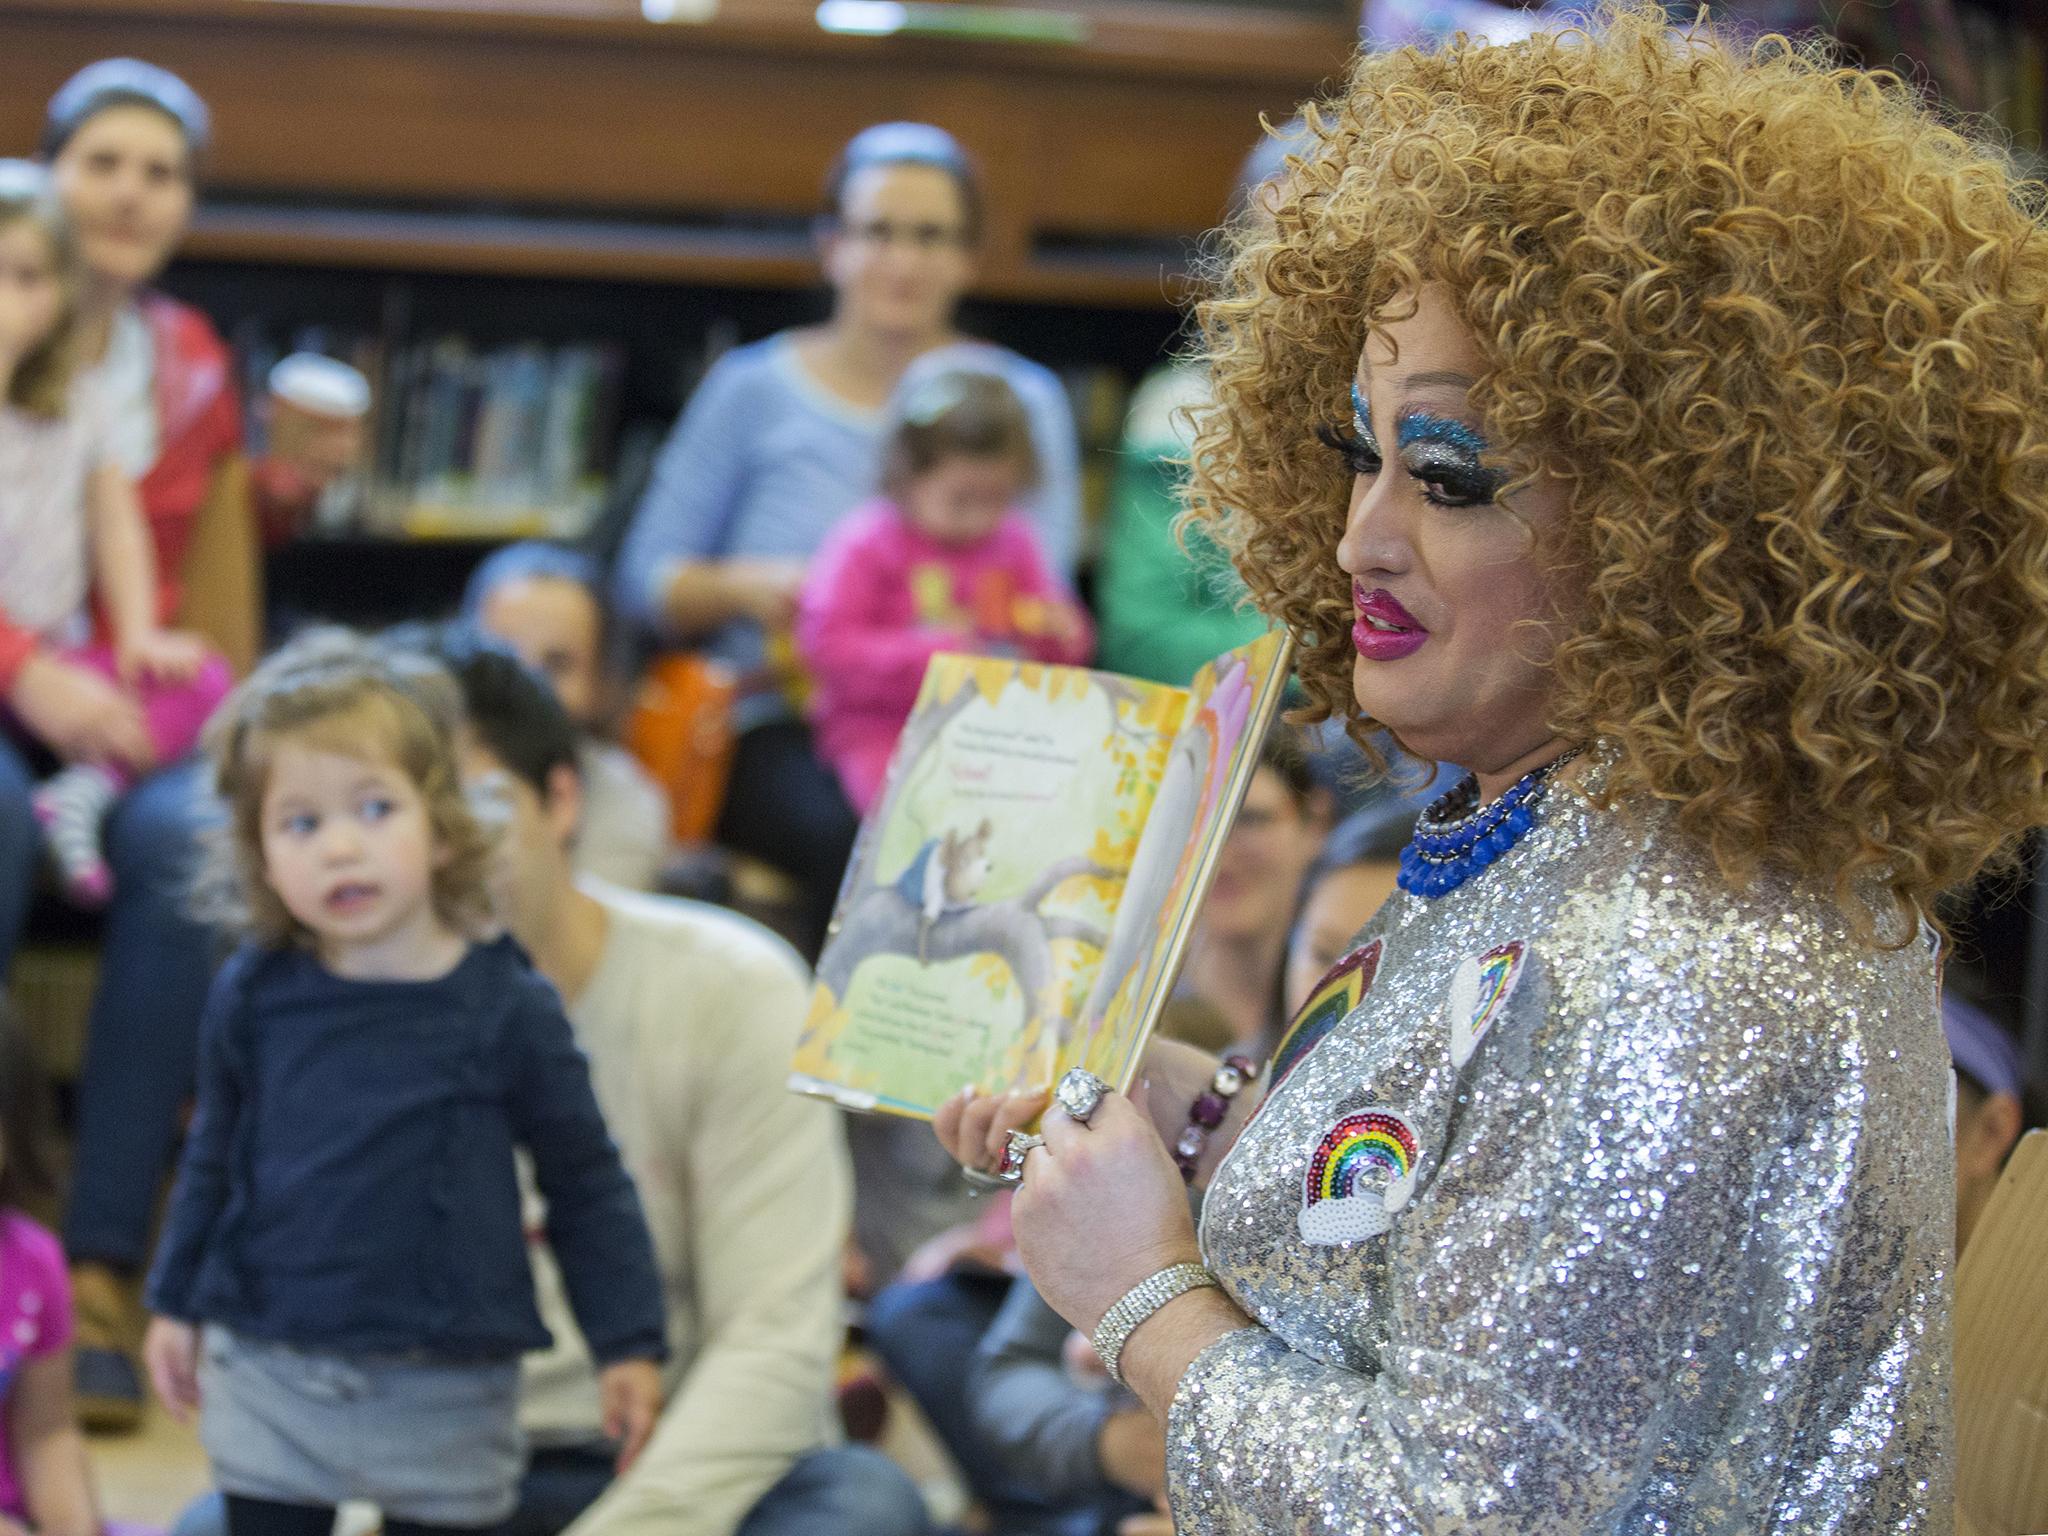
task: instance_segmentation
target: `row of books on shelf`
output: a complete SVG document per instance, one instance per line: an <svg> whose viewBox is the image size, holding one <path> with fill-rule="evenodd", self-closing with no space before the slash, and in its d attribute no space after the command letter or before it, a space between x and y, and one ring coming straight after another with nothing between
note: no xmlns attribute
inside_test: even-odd
<svg viewBox="0 0 2048 1536"><path fill-rule="evenodd" d="M289 349L322 352L359 368L371 384L360 471L327 489L312 520L313 533L416 537L578 537L587 532L604 503L626 412L621 396L625 349L609 341L550 344L529 340L483 347L455 334L393 343L301 330L288 348L252 328L235 336L248 398L260 401L273 364ZM1129 386L1118 369L1084 364L1064 370L1082 452L1084 526L1093 533L1110 494ZM253 452L264 452L265 413L258 409L249 424ZM640 422L639 431L663 431L668 423ZM696 374L723 338L713 335Z"/></svg>
<svg viewBox="0 0 2048 1536"><path fill-rule="evenodd" d="M457 337L398 351L387 371L386 405L373 436L380 485L414 525L438 521L471 528L572 537L584 531L600 505L623 356L615 345L583 344L549 347L530 342L479 352Z"/></svg>

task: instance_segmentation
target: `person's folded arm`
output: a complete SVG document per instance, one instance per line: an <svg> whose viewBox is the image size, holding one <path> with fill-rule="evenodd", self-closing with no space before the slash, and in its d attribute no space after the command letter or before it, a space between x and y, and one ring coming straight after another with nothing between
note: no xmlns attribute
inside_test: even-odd
<svg viewBox="0 0 2048 1536"><path fill-rule="evenodd" d="M646 631L671 638L695 639L744 611L721 568L729 526L746 488L751 384L744 361L729 355L711 368L683 410L657 458L616 562L616 599L629 621Z"/></svg>
<svg viewBox="0 0 2048 1536"><path fill-rule="evenodd" d="M1027 1279L1018 1279L982 1340L969 1369L968 1401L975 1429L997 1449L1010 1473L1056 1503L1070 1503L1099 1498L1109 1491L1096 1453L1102 1430L1116 1405L1106 1379L1097 1389L1075 1382L1062 1365L1062 1350L1070 1326L1045 1304Z"/></svg>

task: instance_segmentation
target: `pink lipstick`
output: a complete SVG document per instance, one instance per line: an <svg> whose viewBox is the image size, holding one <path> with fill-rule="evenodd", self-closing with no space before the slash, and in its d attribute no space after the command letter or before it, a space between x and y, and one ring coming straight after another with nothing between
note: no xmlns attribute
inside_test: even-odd
<svg viewBox="0 0 2048 1536"><path fill-rule="evenodd" d="M1354 604L1358 617L1352 632L1355 646L1361 656L1373 661L1392 661L1412 654L1428 640L1429 634L1391 594L1377 588L1367 592L1354 583Z"/></svg>

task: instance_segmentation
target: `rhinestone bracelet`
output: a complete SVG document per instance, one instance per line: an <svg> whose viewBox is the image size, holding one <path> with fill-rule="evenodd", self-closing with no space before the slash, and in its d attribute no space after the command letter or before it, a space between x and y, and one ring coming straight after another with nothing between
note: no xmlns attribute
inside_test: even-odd
<svg viewBox="0 0 2048 1536"><path fill-rule="evenodd" d="M1247 1056L1233 1054L1224 1058L1207 1089L1196 1098L1190 1110L1189 1121L1172 1149L1173 1158L1185 1181L1192 1183L1209 1135L1220 1125L1227 1114L1230 1100L1259 1075L1257 1065Z"/></svg>
<svg viewBox="0 0 2048 1536"><path fill-rule="evenodd" d="M1128 1386L1119 1369L1120 1355L1133 1332L1162 1307L1186 1292L1203 1287L1218 1287L1221 1283L1205 1266L1195 1263L1179 1263L1163 1269L1135 1285L1105 1313L1092 1334L1092 1344L1110 1376L1120 1384Z"/></svg>

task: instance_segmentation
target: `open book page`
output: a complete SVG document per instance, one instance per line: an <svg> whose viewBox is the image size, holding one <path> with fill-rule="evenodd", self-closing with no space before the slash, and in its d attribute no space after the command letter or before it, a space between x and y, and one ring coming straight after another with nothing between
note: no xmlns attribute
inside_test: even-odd
<svg viewBox="0 0 2048 1536"><path fill-rule="evenodd" d="M1190 688L1190 699L1123 889L1096 981L1049 1082L1072 1066L1083 1066L1121 1090L1127 1088L1147 1038L1170 994L1219 854L1258 763L1259 751L1288 677L1291 647L1283 631L1274 631L1222 656L1199 671Z"/></svg>
<svg viewBox="0 0 2048 1536"><path fill-rule="evenodd" d="M969 1081L991 1091L1048 1081L1094 984L1114 912L1187 707L1188 691L1083 670L942 654L933 661L890 767L882 797L854 851L793 1068L792 1086L862 1108L925 1118Z"/></svg>

